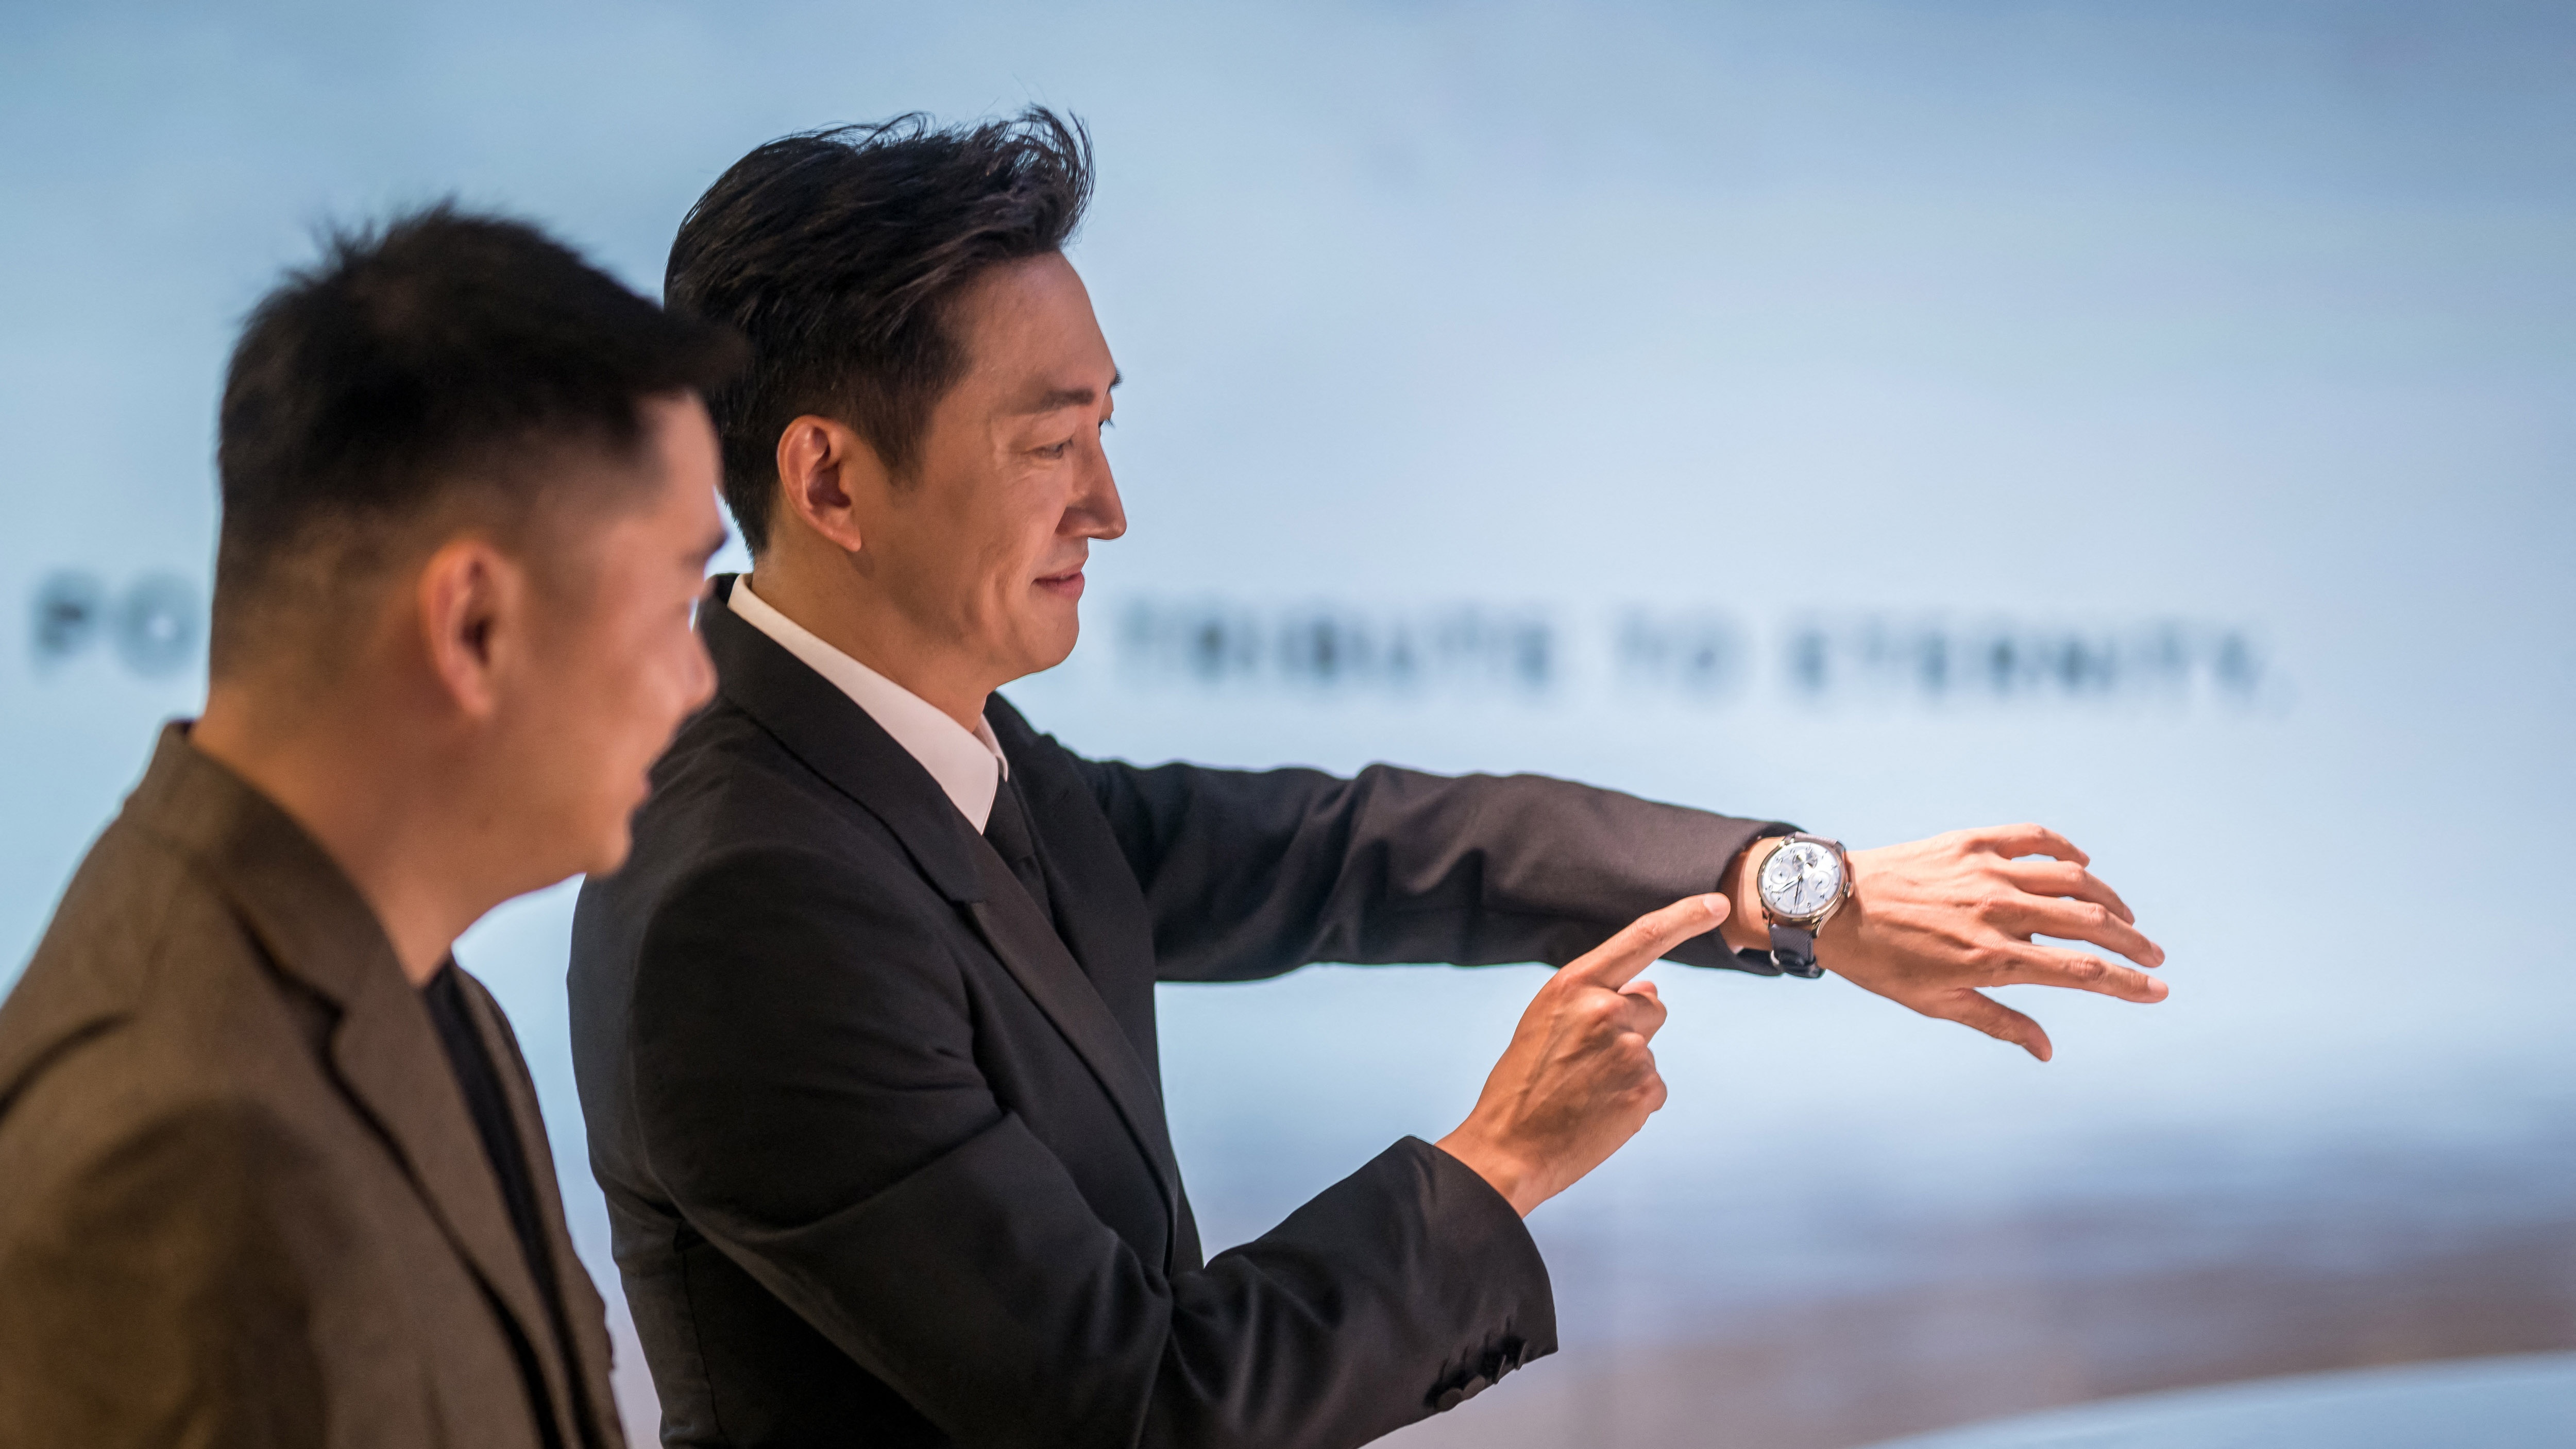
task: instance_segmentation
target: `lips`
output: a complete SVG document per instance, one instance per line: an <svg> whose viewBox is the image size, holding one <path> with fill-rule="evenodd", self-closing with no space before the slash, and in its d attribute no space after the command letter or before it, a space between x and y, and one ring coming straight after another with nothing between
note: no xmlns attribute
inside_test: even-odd
<svg viewBox="0 0 2576 1449"><path fill-rule="evenodd" d="M1078 568L1062 574L1040 577L1035 581L1038 587L1053 592L1077 595L1084 589L1085 579L1083 571Z"/></svg>

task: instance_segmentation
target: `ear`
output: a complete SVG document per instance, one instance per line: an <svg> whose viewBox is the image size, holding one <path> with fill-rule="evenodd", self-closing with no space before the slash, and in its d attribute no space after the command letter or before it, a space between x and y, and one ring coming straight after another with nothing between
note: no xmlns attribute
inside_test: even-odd
<svg viewBox="0 0 2576 1449"><path fill-rule="evenodd" d="M430 556L417 578L417 603L429 669L461 715L478 723L491 719L502 706L503 682L516 655L524 651L528 627L529 581L522 566L487 540L467 536L449 541Z"/></svg>
<svg viewBox="0 0 2576 1449"><path fill-rule="evenodd" d="M816 534L846 552L857 553L864 543L859 514L864 504L882 496L893 481L873 448L844 423L810 414L793 419L782 432L775 454L785 510Z"/></svg>

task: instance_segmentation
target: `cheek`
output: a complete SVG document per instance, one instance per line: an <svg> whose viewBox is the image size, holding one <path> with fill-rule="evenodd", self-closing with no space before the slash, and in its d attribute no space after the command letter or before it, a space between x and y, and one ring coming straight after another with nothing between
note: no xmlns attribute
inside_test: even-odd
<svg viewBox="0 0 2576 1449"><path fill-rule="evenodd" d="M629 705L625 726L647 752L657 752L690 704L695 678L694 641L687 634L663 632L639 641L631 652L625 694Z"/></svg>
<svg viewBox="0 0 2576 1449"><path fill-rule="evenodd" d="M1057 548L1057 535L1067 510L1068 494L1052 470L1024 478L1005 508L998 509L989 534L988 553L997 560L1007 555L1013 568L1025 574L1049 557Z"/></svg>
<svg viewBox="0 0 2576 1449"><path fill-rule="evenodd" d="M1008 621L1024 606L1019 585L1028 568L1029 553L1018 538L988 537L970 554L960 555L948 584L966 620L988 628L997 620Z"/></svg>
<svg viewBox="0 0 2576 1449"><path fill-rule="evenodd" d="M1041 522L1031 522L1005 541L998 541L992 553L993 585L1008 596L1017 610L1027 611L1039 601L1041 592L1036 587L1036 580L1058 561L1059 546L1054 525L1057 515L1052 513Z"/></svg>
<svg viewBox="0 0 2576 1449"><path fill-rule="evenodd" d="M569 661L563 677L568 687L564 708L585 720L585 727L566 731L567 736L580 736L590 768L624 777L639 760L648 764L658 753L689 702L690 680L686 654L659 631L630 630L600 641L578 661ZM682 636L681 645L693 642Z"/></svg>

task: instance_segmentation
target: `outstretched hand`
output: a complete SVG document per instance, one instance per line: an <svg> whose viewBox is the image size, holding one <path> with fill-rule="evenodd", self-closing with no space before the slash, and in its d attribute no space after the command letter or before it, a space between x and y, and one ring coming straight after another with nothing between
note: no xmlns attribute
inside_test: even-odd
<svg viewBox="0 0 2576 1449"><path fill-rule="evenodd" d="M1850 853L1854 895L1817 936L1816 959L1827 970L1925 1015L1951 1020L2020 1046L2044 1062L2053 1054L2048 1036L2036 1021L1985 996L1980 988L2039 983L2094 992L2136 1002L2157 1002L2168 994L2163 980L2082 951L2034 943L2034 935L2086 942L2150 968L2163 964L2165 952L2136 928L2134 914L2111 887L2089 871L2089 856L2055 831L2027 824L1953 832L1910 843Z"/></svg>
<svg viewBox="0 0 2576 1449"><path fill-rule="evenodd" d="M1651 963L1684 941L1719 927L1730 907L1723 894L1691 896L1640 918L1559 971L1536 993L1467 1121L1437 1144L1481 1175L1523 1215L1588 1173L1632 1137L1667 1095L1648 1044L1666 1017L1654 984L1633 979Z"/></svg>

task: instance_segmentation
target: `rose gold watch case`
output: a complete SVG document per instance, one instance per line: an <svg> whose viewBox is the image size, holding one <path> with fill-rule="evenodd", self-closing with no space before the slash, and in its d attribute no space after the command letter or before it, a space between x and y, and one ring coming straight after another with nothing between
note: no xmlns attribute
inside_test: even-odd
<svg viewBox="0 0 2576 1449"><path fill-rule="evenodd" d="M1853 894L1852 874L1848 852L1840 841L1804 832L1794 832L1777 838L1777 842L1756 867L1756 894L1768 923L1806 930L1812 934L1820 930ZM1780 849L1794 843L1812 843L1828 848L1836 859L1840 876L1839 888L1828 902L1814 913L1802 916L1786 916L1774 909L1761 882L1761 873Z"/></svg>

